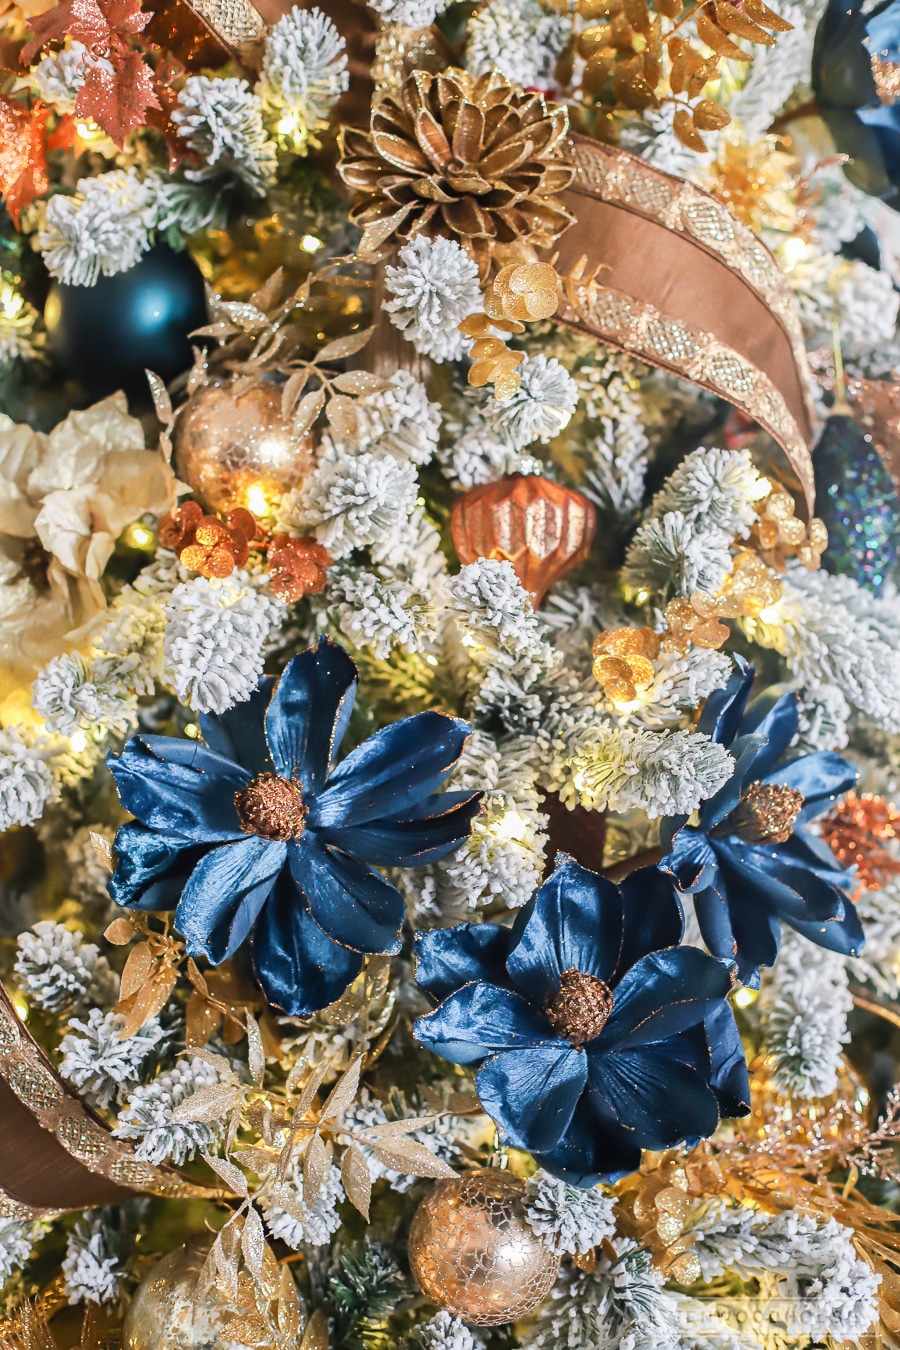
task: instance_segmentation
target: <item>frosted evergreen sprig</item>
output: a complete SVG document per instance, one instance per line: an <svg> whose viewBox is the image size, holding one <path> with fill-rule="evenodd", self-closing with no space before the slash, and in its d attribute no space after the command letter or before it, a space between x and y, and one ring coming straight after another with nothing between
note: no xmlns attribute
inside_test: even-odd
<svg viewBox="0 0 900 1350"><path fill-rule="evenodd" d="M554 74L555 66L570 37L570 24L564 16L538 0L492 0L475 11L469 22L467 34L466 66L474 75L482 75L496 68L514 82L524 87L550 88L555 85Z"/></svg>
<svg viewBox="0 0 900 1350"><path fill-rule="evenodd" d="M394 324L416 348L419 353L439 363L461 359L465 350L465 342L457 327L463 319L482 308L477 266L457 241L439 236L433 239L420 235L399 249L399 266L385 267L385 286L391 297L383 306Z"/></svg>
<svg viewBox="0 0 900 1350"><path fill-rule="evenodd" d="M556 1253L586 1255L606 1238L611 1238L615 1232L614 1202L597 1189L575 1187L541 1170L529 1179L526 1185L525 1200L527 1222L534 1232Z"/></svg>
<svg viewBox="0 0 900 1350"><path fill-rule="evenodd" d="M333 459L323 458L301 488L286 495L281 501L276 522L277 527L296 534L313 532L335 559L344 557L355 549L377 544L386 547L407 522L416 505L418 486L415 463L389 455L367 452L350 454L338 451Z"/></svg>
<svg viewBox="0 0 900 1350"><path fill-rule="evenodd" d="M29 744L21 730L15 726L0 729L0 831L33 823L42 816L46 805L58 794L51 766L52 752L40 742Z"/></svg>
<svg viewBox="0 0 900 1350"><path fill-rule="evenodd" d="M204 168L185 170L188 180L199 181L224 172L233 174L256 196L262 196L274 182L276 167L275 146L267 136L263 121L261 101L245 81L234 77L215 77L191 74L179 92L172 120L187 145L205 160Z"/></svg>
<svg viewBox="0 0 900 1350"><path fill-rule="evenodd" d="M88 659L76 652L63 654L54 658L38 672L33 685L32 708L44 718L47 730L62 736L70 736L79 729L90 732L96 729L106 736L112 733L125 734L137 725L137 709L135 697L128 687L127 670L119 660L100 657Z"/></svg>
<svg viewBox="0 0 900 1350"><path fill-rule="evenodd" d="M93 286L100 275L109 276L126 271L135 265L151 245L157 218L157 196L153 186L141 180L132 168L111 170L95 177L82 178L74 195L56 193L47 202L37 236L37 243L50 274L66 285Z"/></svg>
<svg viewBox="0 0 900 1350"><path fill-rule="evenodd" d="M768 489L745 450L699 449L688 455L654 497L646 520L639 528L627 550L622 577L626 585L656 594L689 594L696 589L716 593L731 568L731 544L735 538L746 538L756 517L756 504Z"/></svg>
<svg viewBox="0 0 900 1350"><path fill-rule="evenodd" d="M276 22L267 37L257 92L268 120L274 122L276 134L289 141L295 153L304 153L309 144L316 144L316 133L326 126L330 114L339 97L350 85L345 41L331 20L316 7L308 10L295 6Z"/></svg>
<svg viewBox="0 0 900 1350"><path fill-rule="evenodd" d="M568 424L578 404L578 389L574 380L557 359L541 355L527 356L517 369L522 382L510 398L502 400L494 398L484 404L483 414L489 429L507 438L515 451L520 451L537 441L547 443L560 434Z"/></svg>
<svg viewBox="0 0 900 1350"><path fill-rule="evenodd" d="M85 942L82 934L51 920L43 920L18 936L14 969L20 989L34 1005L49 1013L55 1014L93 1004L109 1004L115 996L116 979L106 959L95 944Z"/></svg>
<svg viewBox="0 0 900 1350"><path fill-rule="evenodd" d="M224 1136L224 1125L220 1122L176 1122L172 1115L180 1103L202 1087L211 1086L219 1081L217 1070L204 1059L194 1056L180 1059L173 1067L148 1082L139 1084L129 1096L125 1107L120 1113L113 1133L115 1137L136 1141L136 1158L158 1165L167 1161L179 1166L200 1152L214 1152Z"/></svg>
<svg viewBox="0 0 900 1350"><path fill-rule="evenodd" d="M321 1186L312 1205L308 1207L303 1198L303 1184L299 1166L295 1165L289 1172L284 1181L267 1187L260 1202L269 1232L295 1250L300 1249L302 1245L325 1246L342 1223L337 1207L345 1198L339 1167L332 1165L326 1170Z"/></svg>
<svg viewBox="0 0 900 1350"><path fill-rule="evenodd" d="M95 1106L106 1107L122 1099L127 1089L140 1082L150 1059L166 1039L166 1033L155 1018L147 1021L135 1034L124 1040L119 1038L126 1022L122 1015L92 1007L84 1020L72 1017L60 1045L61 1059L60 1074L70 1082Z"/></svg>
<svg viewBox="0 0 900 1350"><path fill-rule="evenodd" d="M404 1343L403 1350L483 1350L484 1342L459 1318L446 1311L440 1311L427 1322L420 1324Z"/></svg>
<svg viewBox="0 0 900 1350"><path fill-rule="evenodd" d="M265 640L282 613L282 605L253 582L247 573L239 570L223 580L199 576L175 587L166 606L165 654L166 671L180 700L199 713L219 713L251 697L263 672Z"/></svg>
<svg viewBox="0 0 900 1350"><path fill-rule="evenodd" d="M775 967L764 982L759 1002L764 1048L774 1081L780 1093L803 1098L815 1098L829 1095L836 1090L843 1045L849 1040L847 1019L854 1003L849 992L844 958L825 949L820 952L815 963L810 963L804 940L786 931Z"/></svg>
<svg viewBox="0 0 900 1350"><path fill-rule="evenodd" d="M105 1304L116 1302L123 1290L126 1273L114 1244L111 1230L100 1213L78 1220L68 1239L66 1255L61 1265L69 1305L86 1302Z"/></svg>
<svg viewBox="0 0 900 1350"><path fill-rule="evenodd" d="M4 1284L9 1277L24 1266L30 1257L34 1248L49 1227L46 1221L37 1221L0 1217L0 1285Z"/></svg>

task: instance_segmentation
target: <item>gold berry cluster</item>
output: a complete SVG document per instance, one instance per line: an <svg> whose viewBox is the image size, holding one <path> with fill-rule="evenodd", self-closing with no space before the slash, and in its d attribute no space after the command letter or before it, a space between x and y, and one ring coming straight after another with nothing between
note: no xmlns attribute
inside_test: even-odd
<svg viewBox="0 0 900 1350"><path fill-rule="evenodd" d="M828 543L827 529L821 520L814 518L807 524L796 517L793 496L779 485L775 485L758 508L758 522L755 530L761 554L766 562L780 571L784 569L786 559L794 555L807 569L816 570Z"/></svg>
<svg viewBox="0 0 900 1350"><path fill-rule="evenodd" d="M468 383L476 388L494 384L496 397L502 399L510 397L519 387L522 380L517 368L524 361L524 353L510 350L498 333L519 334L525 331L524 322L548 318L556 312L559 303L558 276L552 265L538 262L511 263L503 267L484 292L484 312L468 316L458 327L464 336L474 339L469 352L472 362L468 375Z"/></svg>
<svg viewBox="0 0 900 1350"><path fill-rule="evenodd" d="M629 702L635 699L638 691L652 683L655 673L653 662L660 652L660 636L648 627L624 627L603 632L595 638L592 648L593 662L593 675L609 698L617 702Z"/></svg>

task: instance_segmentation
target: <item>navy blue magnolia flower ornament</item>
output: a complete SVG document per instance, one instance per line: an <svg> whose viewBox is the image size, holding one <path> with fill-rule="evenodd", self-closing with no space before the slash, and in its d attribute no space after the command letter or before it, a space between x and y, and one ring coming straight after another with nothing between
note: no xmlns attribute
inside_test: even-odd
<svg viewBox="0 0 900 1350"><path fill-rule="evenodd" d="M827 123L839 151L848 156L844 171L850 181L867 193L885 199L894 209L900 209L900 82L900 3L896 0L883 0L871 6L860 0L829 0L816 34L812 65L812 81L817 107Z"/></svg>
<svg viewBox="0 0 900 1350"><path fill-rule="evenodd" d="M120 827L116 840L117 865L109 890L117 904L155 911L175 908L175 923L191 954L218 964L230 957L252 933L254 965L267 999L294 1016L305 1016L333 1002L360 972L365 954L397 951L405 910L401 894L373 866L418 866L440 858L461 844L480 808L480 792L436 792L455 765L470 729L466 723L437 712L424 712L382 728L333 767L333 758L346 730L354 702L358 671L344 650L326 639L291 660L277 685L265 678L251 699L222 715L200 719L204 744L160 736L132 737L119 757L108 757L122 803L138 820Z"/></svg>
<svg viewBox="0 0 900 1350"><path fill-rule="evenodd" d="M700 808L697 824L688 825L684 816L663 822L662 844L669 852L659 865L672 874L681 892L693 895L698 922L707 948L718 957L736 960L741 981L757 988L760 967L775 964L783 921L816 944L844 954L858 954L865 940L855 907L844 890L853 874L840 866L829 848L803 826L823 813L857 781L854 767L834 751L784 757L799 728L796 695L773 686L748 703L755 670L737 656L738 668L725 688L709 697L698 728L729 748L735 759L734 776Z"/></svg>
<svg viewBox="0 0 900 1350"><path fill-rule="evenodd" d="M667 878L653 867L634 872L619 887L560 854L557 868L509 928L482 922L416 935L417 981L440 1005L415 1023L416 1039L443 1057L459 1064L482 1063L476 1078L477 1095L509 1145L529 1150L545 1169L582 1187L626 1175L639 1167L642 1149L662 1150L712 1134L722 1115L745 1114L749 1097L746 1062L727 996L733 982L733 967L693 947L679 947L683 914Z"/></svg>

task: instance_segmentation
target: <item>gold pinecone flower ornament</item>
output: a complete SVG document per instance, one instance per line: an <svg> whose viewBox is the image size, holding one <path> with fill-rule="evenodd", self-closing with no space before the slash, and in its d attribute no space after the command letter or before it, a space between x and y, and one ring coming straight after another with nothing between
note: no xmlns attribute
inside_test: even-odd
<svg viewBox="0 0 900 1350"><path fill-rule="evenodd" d="M548 247L573 220L558 195L569 186L574 172L567 153L568 115L564 107L549 104L540 93L526 92L495 71L476 79L453 67L439 74L414 70L398 93L387 95L373 107L369 133L347 127L342 129L339 171L345 183L360 194L350 218L365 231L359 253L374 257L393 235L406 240L421 232L453 237L471 253L485 281L494 248L526 241L534 248Z"/></svg>

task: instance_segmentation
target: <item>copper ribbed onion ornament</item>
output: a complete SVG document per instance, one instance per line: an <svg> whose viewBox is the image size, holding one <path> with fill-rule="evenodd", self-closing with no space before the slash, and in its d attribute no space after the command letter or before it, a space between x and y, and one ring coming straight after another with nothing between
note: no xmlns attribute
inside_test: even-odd
<svg viewBox="0 0 900 1350"><path fill-rule="evenodd" d="M513 474L499 481L474 488L455 500L451 516L451 530L456 553L464 565L480 557L510 561L524 588L530 592L535 607L539 606L547 590L588 556L597 524L594 506L578 491L536 475Z"/></svg>
<svg viewBox="0 0 900 1350"><path fill-rule="evenodd" d="M439 1307L474 1325L492 1326L514 1321L532 1311L548 1294L557 1277L560 1259L531 1229L525 1217L524 1183L513 1174L495 1169L489 1169L438 1183L414 1214L409 1237L409 1257L412 1274L423 1293Z"/></svg>
<svg viewBox="0 0 900 1350"><path fill-rule="evenodd" d="M238 392L228 383L206 386L191 396L177 414L174 438L174 465L179 478L188 484L207 510L224 513L240 505L258 515L264 515L278 497L302 484L312 465L312 439L308 433L298 437L281 411L282 393L278 385L262 381Z"/></svg>

